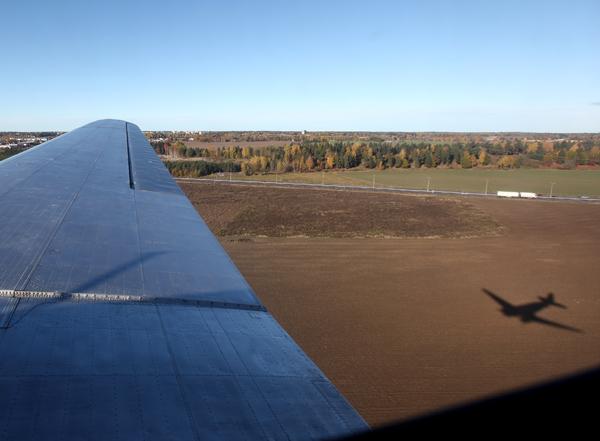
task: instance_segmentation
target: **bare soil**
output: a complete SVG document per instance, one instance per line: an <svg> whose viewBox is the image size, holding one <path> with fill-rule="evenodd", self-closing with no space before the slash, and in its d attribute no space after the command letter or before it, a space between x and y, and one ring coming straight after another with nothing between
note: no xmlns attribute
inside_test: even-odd
<svg viewBox="0 0 600 441"><path fill-rule="evenodd" d="M503 226L499 234L470 238L456 238L456 228L437 240L412 237L394 240L375 238L309 238L255 237L240 241L234 236L221 237L221 242L268 309L372 426L376 426L517 388L600 365L600 205L512 200L465 199L458 204L464 217L477 212ZM253 204L257 210L263 208L268 189L245 189L191 184L183 186L215 231L228 231L230 220ZM580 329L580 333L505 316L482 289L487 289L515 304L534 302L551 291L567 309L548 307L539 312L540 317ZM398 196L400 203L410 205L413 214L429 227L427 217L436 212L435 222L444 226L452 210L437 206L428 212L429 200L417 208L420 199ZM320 200L313 191L285 190L298 193L285 200L301 212ZM240 200L231 195L240 190L247 196ZM364 217L385 216L386 209ZM249 224L245 232L263 231ZM462 225L457 218L446 225ZM386 225L397 233L405 229ZM353 192L348 199L363 198ZM380 198L375 193L363 197ZM248 217L253 222L263 217ZM326 227L335 232L335 225Z"/></svg>
<svg viewBox="0 0 600 441"><path fill-rule="evenodd" d="M272 188L204 183L179 183L214 233L220 236L273 237L451 237L474 236L494 233L499 226L491 217L467 202L457 199L441 199L422 195L416 196L382 193L307 190L303 191L287 188Z"/></svg>

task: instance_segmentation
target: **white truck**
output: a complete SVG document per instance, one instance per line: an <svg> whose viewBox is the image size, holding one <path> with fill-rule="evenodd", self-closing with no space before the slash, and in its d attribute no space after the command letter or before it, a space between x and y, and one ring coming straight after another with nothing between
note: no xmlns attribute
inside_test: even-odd
<svg viewBox="0 0 600 441"><path fill-rule="evenodd" d="M519 198L520 196L519 192L507 191L498 191L497 194L498 197L515 198Z"/></svg>
<svg viewBox="0 0 600 441"><path fill-rule="evenodd" d="M520 192L520 197L522 198L526 198L530 199L537 198L537 194L532 192Z"/></svg>
<svg viewBox="0 0 600 441"><path fill-rule="evenodd" d="M497 194L498 197L513 198L525 198L530 199L537 198L537 194L532 192L525 192L505 191L498 191Z"/></svg>

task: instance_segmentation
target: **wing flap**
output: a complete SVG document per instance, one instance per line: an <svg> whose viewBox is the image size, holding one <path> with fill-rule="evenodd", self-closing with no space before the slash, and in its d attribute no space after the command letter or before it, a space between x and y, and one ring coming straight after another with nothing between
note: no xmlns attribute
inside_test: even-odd
<svg viewBox="0 0 600 441"><path fill-rule="evenodd" d="M98 439L137 439L142 432L150 439L194 439L196 434L214 439L311 439L343 434L365 427L361 419L267 312L192 306L133 303L105 303L22 299L13 317L11 328L4 331L0 364L0 392L4 400L4 419L0 420L8 439L17 439L27 432L37 439L67 437L80 430L80 434L93 432ZM50 423L45 413L53 404L67 416Z"/></svg>

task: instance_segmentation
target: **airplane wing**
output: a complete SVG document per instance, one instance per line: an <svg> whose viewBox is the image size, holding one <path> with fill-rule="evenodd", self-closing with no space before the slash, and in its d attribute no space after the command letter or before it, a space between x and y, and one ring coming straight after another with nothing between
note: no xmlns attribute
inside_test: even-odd
<svg viewBox="0 0 600 441"><path fill-rule="evenodd" d="M492 292L484 288L481 290L503 307L506 308L514 308L514 305L511 304Z"/></svg>
<svg viewBox="0 0 600 441"><path fill-rule="evenodd" d="M118 120L101 120L82 127L0 163L0 430L1 439L172 440L222 439L227 440L301 440L340 436L368 429L366 423L267 311L155 154L136 125Z"/></svg>
<svg viewBox="0 0 600 441"><path fill-rule="evenodd" d="M579 333L583 333L580 329L576 328L556 322L541 318L535 315L531 316L528 321L538 322L537 323L543 324L561 329L567 330Z"/></svg>

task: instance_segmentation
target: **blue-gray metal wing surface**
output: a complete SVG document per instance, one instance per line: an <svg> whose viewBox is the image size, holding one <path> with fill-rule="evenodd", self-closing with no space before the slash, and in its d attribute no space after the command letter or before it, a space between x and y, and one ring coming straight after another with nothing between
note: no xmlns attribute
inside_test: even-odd
<svg viewBox="0 0 600 441"><path fill-rule="evenodd" d="M368 428L362 419L322 373L269 314L155 154L136 125L118 120L101 120L82 127L0 163L0 436L2 440L28 439L137 440L293 440L320 439L353 433Z"/></svg>

